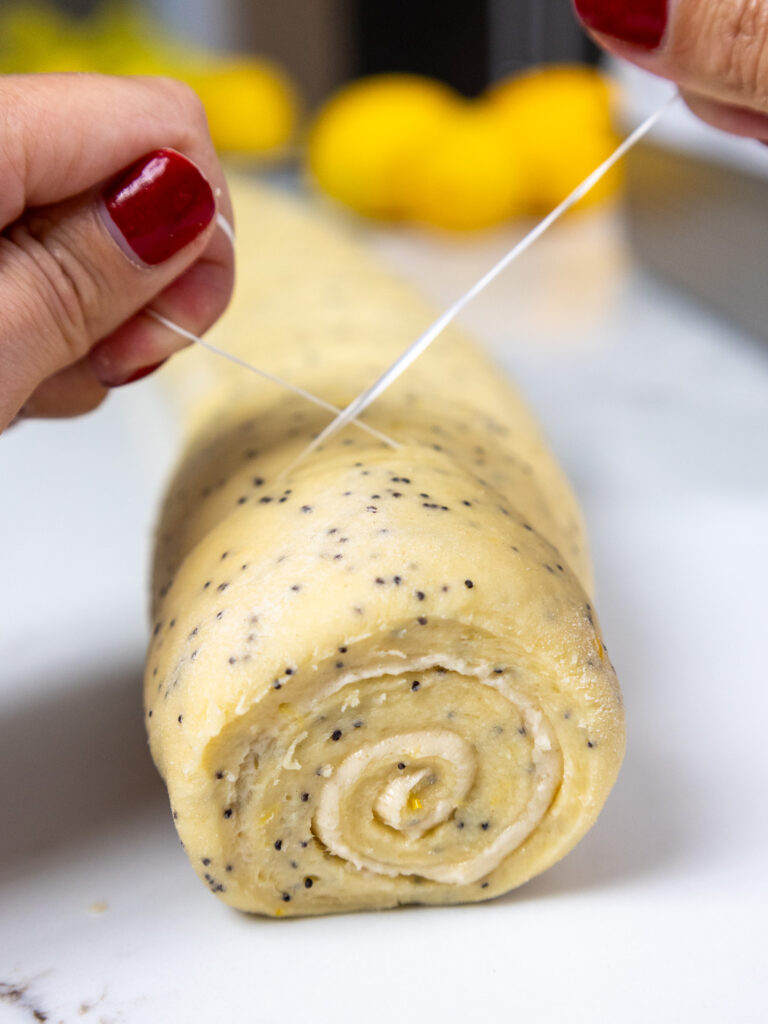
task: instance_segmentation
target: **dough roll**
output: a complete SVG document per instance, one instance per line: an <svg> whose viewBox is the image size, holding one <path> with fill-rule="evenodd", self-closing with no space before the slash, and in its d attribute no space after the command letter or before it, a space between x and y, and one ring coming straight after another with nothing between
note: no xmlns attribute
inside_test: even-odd
<svg viewBox="0 0 768 1024"><path fill-rule="evenodd" d="M152 754L168 788L174 820L193 867L210 890L235 908L277 916L482 900L506 892L559 860L593 824L617 775L625 744L621 695L592 609L590 569L579 508L529 412L496 366L459 329L450 329L365 415L365 421L400 444L393 448L352 425L286 475L294 458L330 419L325 411L194 348L175 362L189 416L189 436L159 519L154 568L153 629L146 670L145 709ZM385 271L327 215L265 189L237 186L239 286L232 307L214 333L215 342L341 407L368 385L431 320L435 311Z"/></svg>

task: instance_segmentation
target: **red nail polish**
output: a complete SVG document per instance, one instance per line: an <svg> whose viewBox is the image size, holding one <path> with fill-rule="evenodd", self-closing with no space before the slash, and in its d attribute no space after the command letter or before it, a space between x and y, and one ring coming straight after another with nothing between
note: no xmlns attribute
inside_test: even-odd
<svg viewBox="0 0 768 1024"><path fill-rule="evenodd" d="M661 42L666 28L668 0L574 0L576 10L583 23L590 29L647 49L655 49Z"/></svg>
<svg viewBox="0 0 768 1024"><path fill-rule="evenodd" d="M122 240L145 264L156 265L168 259L195 239L215 216L215 200L211 187L194 163L175 151L163 149L150 153L122 172L104 191L103 201L111 222Z"/></svg>
<svg viewBox="0 0 768 1024"><path fill-rule="evenodd" d="M126 378L110 384L109 386L114 388L138 381L149 375L163 365L166 360L161 360L160 362L138 369Z"/></svg>

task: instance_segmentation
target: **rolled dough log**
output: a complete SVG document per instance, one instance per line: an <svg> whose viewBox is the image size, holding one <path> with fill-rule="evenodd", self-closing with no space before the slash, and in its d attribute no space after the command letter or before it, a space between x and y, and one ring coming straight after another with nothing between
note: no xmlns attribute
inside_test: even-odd
<svg viewBox="0 0 768 1024"><path fill-rule="evenodd" d="M146 719L153 757L167 785L176 826L195 870L211 891L235 908L277 916L481 900L506 892L558 861L593 824L617 775L625 744L621 697L590 600L591 580L581 516L570 489L524 405L503 375L461 331L451 328L364 417L403 445L395 451L352 425L284 478L280 475L330 415L196 349L177 360L190 416L190 436L160 516L154 569L153 628L145 680ZM300 202L248 185L236 185L239 284L233 306L214 334L216 342L342 407L375 377L434 317L419 297L384 271L337 225Z"/></svg>

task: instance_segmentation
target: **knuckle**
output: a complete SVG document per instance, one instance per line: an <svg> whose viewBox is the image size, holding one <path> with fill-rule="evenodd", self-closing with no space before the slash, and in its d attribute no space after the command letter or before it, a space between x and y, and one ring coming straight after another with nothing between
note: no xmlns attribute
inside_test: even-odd
<svg viewBox="0 0 768 1024"><path fill-rule="evenodd" d="M59 225L49 223L44 214L39 214L16 226L10 236L30 296L31 314L37 323L44 317L48 328L53 330L69 361L77 360L86 352L90 344L90 328L105 285L97 268L79 255L75 239Z"/></svg>
<svg viewBox="0 0 768 1024"><path fill-rule="evenodd" d="M708 82L717 93L726 90L728 99L735 102L741 101L761 107L768 106L768 7L760 0L719 0L712 7L708 25L696 52Z"/></svg>
<svg viewBox="0 0 768 1024"><path fill-rule="evenodd" d="M186 130L192 129L195 133L208 132L208 123L204 105L201 99L195 90L185 82L172 78L165 78L161 80L165 89L171 98L176 108L181 125Z"/></svg>
<svg viewBox="0 0 768 1024"><path fill-rule="evenodd" d="M741 0L734 8L724 27L726 46L725 64L723 71L726 82L740 94L752 97L760 102L765 98L768 85L765 70L763 52L768 42L768 23L763 4L753 0Z"/></svg>
<svg viewBox="0 0 768 1024"><path fill-rule="evenodd" d="M153 125L156 133L160 128L167 141L163 143L194 157L199 162L211 162L213 150L207 115L203 102L194 89L184 81L168 76L139 76L136 80L144 93L144 102L149 112L148 119Z"/></svg>

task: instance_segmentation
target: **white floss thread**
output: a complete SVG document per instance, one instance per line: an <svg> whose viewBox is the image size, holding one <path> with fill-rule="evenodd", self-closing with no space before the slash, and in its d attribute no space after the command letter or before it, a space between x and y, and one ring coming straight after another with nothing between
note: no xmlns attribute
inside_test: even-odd
<svg viewBox="0 0 768 1024"><path fill-rule="evenodd" d="M295 394L328 411L339 414L343 411L331 403L291 383L276 375L255 366L235 355L210 343L203 338L177 324L151 308L145 308L144 313L187 340L194 342L208 351L229 361ZM400 444L391 439L383 433L361 421L355 420L355 425L393 448L401 448Z"/></svg>
<svg viewBox="0 0 768 1024"><path fill-rule="evenodd" d="M183 338L199 345L208 351L237 365L285 389L330 412L337 414L343 412L338 407L274 374L259 368L215 345L190 331L151 308L144 308L144 313ZM355 425L389 446L396 449L402 446L383 433L363 422L355 420ZM222 214L218 213L215 219L229 241L234 247L234 231L231 225Z"/></svg>
<svg viewBox="0 0 768 1024"><path fill-rule="evenodd" d="M397 359L372 385L351 402L305 449L283 473L287 474L322 444L357 417L403 374L469 303L481 293L515 260L520 256L555 222L594 187L613 165L647 133L680 97L676 92L659 108L642 122L622 143L557 206L466 292L457 300L415 341Z"/></svg>
<svg viewBox="0 0 768 1024"><path fill-rule="evenodd" d="M235 237L233 227L225 217L219 212L216 217L217 224L221 229L233 247L234 247Z"/></svg>

